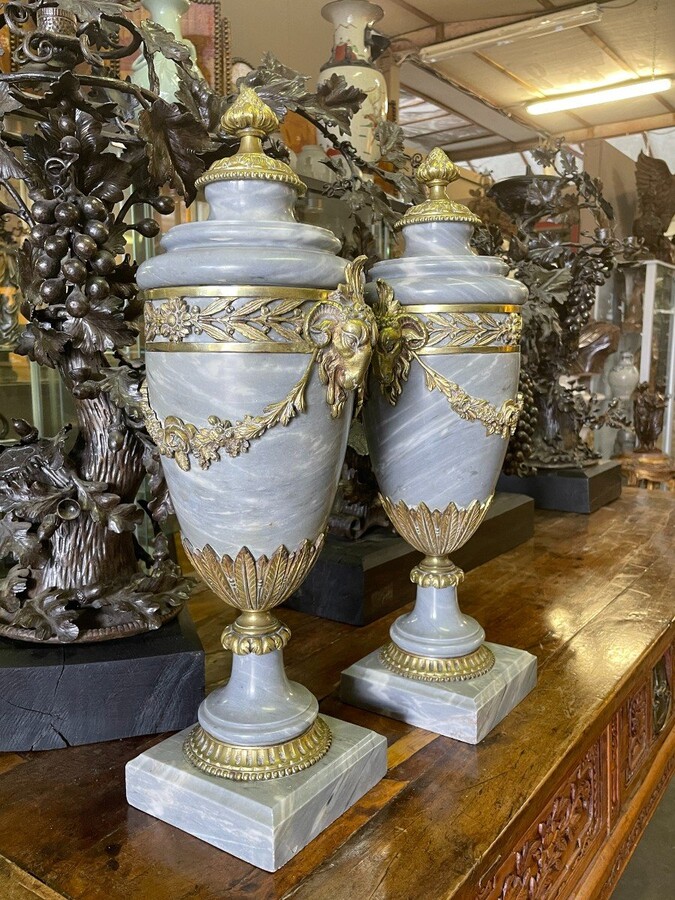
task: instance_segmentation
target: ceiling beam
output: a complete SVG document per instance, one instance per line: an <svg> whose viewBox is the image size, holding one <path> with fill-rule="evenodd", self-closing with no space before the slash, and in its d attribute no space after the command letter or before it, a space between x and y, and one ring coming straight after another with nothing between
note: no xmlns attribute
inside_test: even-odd
<svg viewBox="0 0 675 900"><path fill-rule="evenodd" d="M434 68L421 63L408 60L403 63L400 77L401 85L413 93L426 98L480 126L506 140L519 141L532 139L536 142L538 131L531 126L520 121L517 116L504 114L497 105L485 97L479 96L469 88L463 88Z"/></svg>
<svg viewBox="0 0 675 900"><path fill-rule="evenodd" d="M529 83L503 65L494 60L483 52L478 51L474 51L473 55L477 58L529 92L532 98L538 96L545 99L546 94L536 86ZM569 114L582 126L588 126L588 121L579 116L574 113Z"/></svg>
<svg viewBox="0 0 675 900"><path fill-rule="evenodd" d="M435 21L429 23L434 27L425 27L391 36L392 42L406 39L417 46L422 47L430 44L475 34L494 28L527 20L533 17L533 13L528 13L469 20L457 22L456 21L443 23Z"/></svg>
<svg viewBox="0 0 675 900"><path fill-rule="evenodd" d="M603 139L667 128L675 126L675 113L666 113L658 115L620 122L591 126L576 130L562 132L550 136L575 144L594 139ZM444 148L451 158L458 161L483 157L523 151L535 147L539 142L539 136L535 139L516 142L505 142L489 144L472 141Z"/></svg>
<svg viewBox="0 0 675 900"><path fill-rule="evenodd" d="M435 26L440 24L440 22L432 16L405 0L388 0L388 2L408 12L431 25Z"/></svg>

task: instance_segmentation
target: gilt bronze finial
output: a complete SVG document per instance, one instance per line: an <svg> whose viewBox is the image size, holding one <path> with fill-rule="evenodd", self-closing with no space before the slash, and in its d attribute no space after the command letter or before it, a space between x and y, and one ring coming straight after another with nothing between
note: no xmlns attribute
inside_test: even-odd
<svg viewBox="0 0 675 900"><path fill-rule="evenodd" d="M426 189L428 196L427 200L410 208L403 217L395 226L396 230L411 224L451 221L480 224L480 219L464 205L449 199L446 192L448 185L459 178L459 171L442 149L437 147L432 149L426 158L417 169L416 178Z"/></svg>
<svg viewBox="0 0 675 900"><path fill-rule="evenodd" d="M306 186L285 162L272 158L263 151L262 140L278 130L280 123L275 113L259 96L253 88L242 86L237 97L221 118L221 127L223 131L240 139L240 145L235 155L216 161L197 181L197 186L225 180L264 180L281 182L291 185L301 195L305 193Z"/></svg>

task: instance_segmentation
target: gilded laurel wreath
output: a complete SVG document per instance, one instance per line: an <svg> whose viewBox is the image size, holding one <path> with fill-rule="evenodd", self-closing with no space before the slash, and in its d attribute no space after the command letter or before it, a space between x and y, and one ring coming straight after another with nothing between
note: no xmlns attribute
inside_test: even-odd
<svg viewBox="0 0 675 900"><path fill-rule="evenodd" d="M256 297L221 321L214 318L216 314L230 308L233 298L221 299L198 313L179 297L151 310L146 322L150 335L160 335L176 342L197 328L219 339L231 338L235 332L248 341L268 340L269 331L274 330L279 336L288 337L287 328L311 355L305 371L286 396L265 406L260 416L247 415L235 422L214 415L209 417L207 425L199 427L176 416L169 416L162 422L151 406L146 385L141 393L141 408L147 429L162 455L175 461L182 470L189 471L193 457L202 469L208 469L213 461L219 461L221 451L234 458L249 450L250 444L278 425L286 426L307 408L306 391L315 363L321 381L326 387L326 399L334 419L342 415L350 391L357 391L357 408L362 404L366 375L377 336L375 316L365 303L363 295L365 257L359 257L347 266L345 273L346 282L324 300L318 302L299 320L296 315L304 300L292 299L278 301L274 307ZM231 329L232 334L223 334L222 329Z"/></svg>
<svg viewBox="0 0 675 900"><path fill-rule="evenodd" d="M218 341L247 342L267 342L274 339L294 343L302 340L305 317L301 307L308 301L302 297L276 298L255 297L251 298L233 297L217 298L205 307L189 304L184 297L171 298L158 305L146 301L144 309L146 338L150 341L163 337L171 343L181 342L191 334L198 335L204 334ZM247 301L237 307L237 302L243 298Z"/></svg>
<svg viewBox="0 0 675 900"><path fill-rule="evenodd" d="M522 407L522 399L519 394L515 401L509 398L498 407L484 399L473 397L457 384L437 372L421 358L420 351L454 335L451 342L460 346L470 342L476 346L483 346L484 342L492 342L498 337L515 342L520 326L520 316L516 314L516 319L509 318L502 324L492 318L481 315L476 319L465 315L464 331L458 332L456 324L450 325L448 319L443 319L444 332L429 328L429 324L439 325L432 314L426 314L427 323L418 316L409 312L394 298L393 289L383 281L377 281L378 300L374 306L378 329L378 336L374 357L374 370L382 393L392 405L396 405L409 375L412 361L416 360L424 370L425 384L429 391L437 390L445 396L456 415L467 421L480 421L488 435L496 435L505 439L515 432Z"/></svg>
<svg viewBox="0 0 675 900"><path fill-rule="evenodd" d="M429 333L429 337L425 346L429 347L443 345L454 347L472 346L478 348L497 346L519 347L522 330L522 316L518 313L510 313L499 318L489 313L456 312L450 313L431 313L424 313Z"/></svg>
<svg viewBox="0 0 675 900"><path fill-rule="evenodd" d="M243 547L234 558L227 555L219 556L209 543L202 549L195 549L187 539L183 538L184 549L196 572L217 595L228 604L240 610L261 611L270 609L280 604L298 588L316 562L324 542L322 533L315 541L305 540L297 549L290 551L283 545L277 548L269 558L264 555L255 558L247 547Z"/></svg>

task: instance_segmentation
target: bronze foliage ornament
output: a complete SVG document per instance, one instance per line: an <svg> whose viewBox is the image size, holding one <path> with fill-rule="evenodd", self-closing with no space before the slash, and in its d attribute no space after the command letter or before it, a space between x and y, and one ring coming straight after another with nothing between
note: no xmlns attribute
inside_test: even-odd
<svg viewBox="0 0 675 900"><path fill-rule="evenodd" d="M81 0L16 0L2 6L0 27L8 27L15 48L12 72L0 75L0 114L5 120L0 146L0 179L5 195L0 214L18 217L29 232L17 256L23 312L27 320L16 350L41 365L56 369L75 406L76 424L51 437L40 436L29 422L15 422L19 442L0 453L0 554L14 563L0 587L0 634L28 640L59 642L101 640L155 628L178 611L190 586L170 560L160 525L171 512L157 449L144 426L143 365L133 354L141 305L135 283L136 263L125 252L128 232L152 239L160 228L142 209L171 215L175 205L166 188L192 202L197 180L211 164L232 154L235 141L218 126L230 100L213 92L193 66L186 48L155 23L134 24L126 15L130 3ZM330 138L329 126L339 122L345 133L364 96L337 76L315 94L307 90L307 79L268 56L247 81L282 115L290 108L314 122ZM335 345L324 346L319 369L337 410L354 364L347 358L357 337L346 327ZM163 101L153 60L158 54L174 61L180 84L174 103ZM140 51L148 67L149 90L118 78L117 62ZM167 343L184 335L192 310L177 302L165 327ZM148 513L156 536L152 556L139 546L134 531ZM190 441L189 430L174 422L165 442L181 451ZM383 136L383 158L393 159L402 143L394 125ZM360 193L387 210L385 194L373 184ZM406 190L406 176L382 171L382 177ZM356 169L358 161L347 141L339 149ZM359 182L356 173L342 189L356 194ZM260 310L255 328L275 327ZM138 493L146 476L150 499L139 502ZM295 413L292 405L270 414L281 419ZM17 129L14 121L28 116L31 129ZM270 140L272 155L283 156L285 151ZM203 454L212 454L210 433ZM332 364L336 352L345 363ZM248 438L237 434L242 449Z"/></svg>
<svg viewBox="0 0 675 900"><path fill-rule="evenodd" d="M220 460L220 450L234 458L248 450L251 442L261 438L277 425L288 426L294 418L306 411L306 390L313 371L317 369L320 380L326 387L326 401L331 408L331 417L338 418L342 413L350 390L357 390L357 409L362 403L364 382L377 332L374 314L364 301L363 290L365 257L359 257L346 267L346 285L341 285L325 299L314 304L305 315L293 348L297 352L310 354L309 362L303 374L285 397L267 404L260 416L246 415L241 421L233 422L215 415L210 416L208 426L200 428L175 416L167 416L163 424L149 404L146 385L142 391L141 407L148 432L155 442L161 455L175 460L181 469L189 472L192 456L202 469L208 469L212 462ZM247 304L236 312L240 336L250 335L251 349L269 352L286 347L268 342L256 343L261 337L254 323L249 325L248 316L254 321L259 310L257 302ZM171 300L152 313L151 323L160 321L167 316L166 309L172 310ZM286 336L279 323L277 318L277 331Z"/></svg>
<svg viewBox="0 0 675 900"><path fill-rule="evenodd" d="M375 312L379 333L375 354L375 375L383 395L395 406L410 372L411 362L416 361L424 371L425 384L428 390L436 390L443 394L454 412L462 419L481 422L488 435L496 434L503 438L514 434L522 406L520 394L516 401L508 399L498 408L485 399L473 397L457 384L436 371L421 357L425 350L439 344L445 337L449 340L438 350L444 353L475 348L477 353L492 349L517 349L520 336L520 316L516 313L509 313L509 323L504 327L492 317L485 319L477 325L468 313L454 313L472 324L449 328L445 319L438 325L438 317L428 313L426 322L397 301L390 286L379 280L377 285L378 295Z"/></svg>

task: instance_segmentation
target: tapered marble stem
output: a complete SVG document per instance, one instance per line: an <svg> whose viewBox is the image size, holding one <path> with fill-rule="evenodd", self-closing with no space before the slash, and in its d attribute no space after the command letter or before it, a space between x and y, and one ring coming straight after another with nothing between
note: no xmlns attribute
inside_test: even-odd
<svg viewBox="0 0 675 900"><path fill-rule="evenodd" d="M416 655L437 658L452 658L466 655L478 649L485 640L485 632L476 620L462 613L458 605L457 590L455 586L440 588L417 586L415 606L409 614L399 617L393 624L390 630L390 635L395 644L403 650Z"/></svg>
<svg viewBox="0 0 675 900"><path fill-rule="evenodd" d="M201 704L198 715L200 725L212 736L228 744L251 746L265 746L286 742L305 732L317 718L318 703L315 697L303 686L287 679L284 669L282 650L261 654L233 654L232 674L228 684L212 692Z"/></svg>

